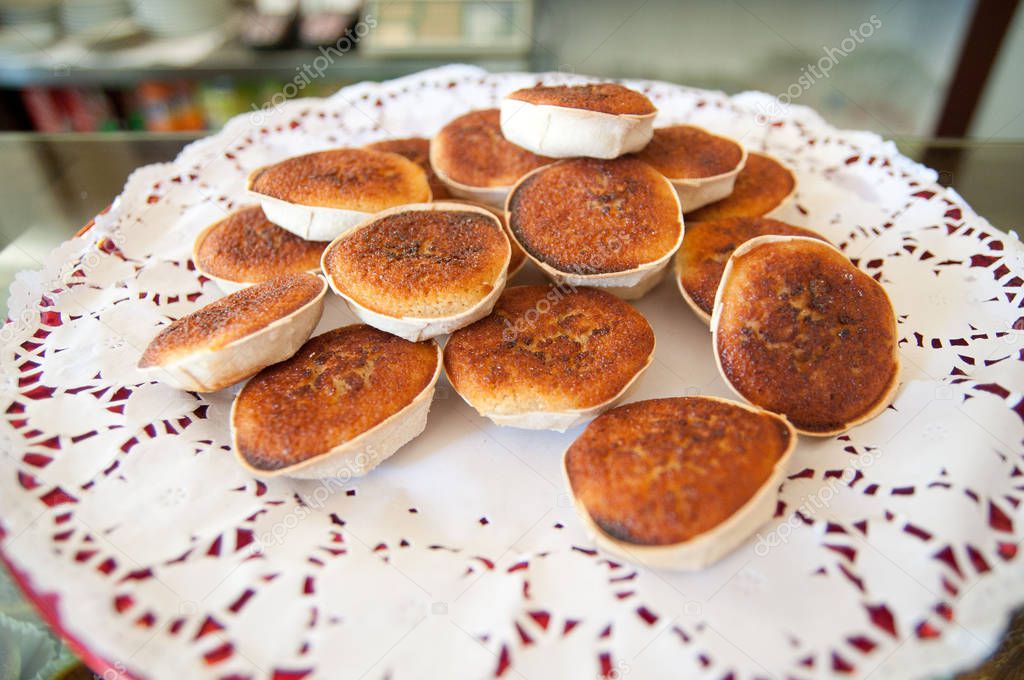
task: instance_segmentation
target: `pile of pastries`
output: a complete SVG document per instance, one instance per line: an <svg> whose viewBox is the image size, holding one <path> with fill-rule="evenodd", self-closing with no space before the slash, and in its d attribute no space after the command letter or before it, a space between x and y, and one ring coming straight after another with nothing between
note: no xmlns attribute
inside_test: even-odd
<svg viewBox="0 0 1024 680"><path fill-rule="evenodd" d="M702 568L735 547L772 515L778 486L799 435L833 435L873 417L888 405L899 376L895 315L885 291L818 233L766 217L796 191L796 178L781 162L692 125L654 127L657 109L644 94L613 83L571 86L537 86L509 93L497 109L471 111L450 121L431 139L397 139L293 157L252 171L246 184L253 202L203 230L194 242L193 263L228 295L164 327L143 354L138 366L155 379L184 390L211 392L247 380L233 401L230 430L236 458L252 474L310 478L358 476L367 473L424 430L436 383L442 374L469 405L500 426L560 431L591 421L563 456L563 473L581 519L600 546L636 562L667 568ZM643 296L670 271L688 308L710 326L714 357L725 381L743 402L705 396L656 399L616 407L653 361L656 335L645 317L627 301ZM311 337L329 294L339 295L362 322ZM551 285L508 286L527 259L551 280Z"/></svg>

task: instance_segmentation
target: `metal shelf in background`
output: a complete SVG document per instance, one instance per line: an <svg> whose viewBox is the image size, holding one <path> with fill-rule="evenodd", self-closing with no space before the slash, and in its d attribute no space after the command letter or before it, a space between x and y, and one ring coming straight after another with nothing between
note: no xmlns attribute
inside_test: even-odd
<svg viewBox="0 0 1024 680"><path fill-rule="evenodd" d="M89 85L103 87L131 86L146 80L210 80L225 77L237 79L277 78L286 80L292 78L320 54L315 48L274 51L255 51L236 45L225 45L194 65L152 65L136 66L111 58L106 64L101 57L87 66L71 65L55 67L50 64L17 63L10 61L0 62L0 87L15 88L34 86L76 86ZM529 59L525 56L488 56L483 58L466 55L448 58L434 56L421 58L402 57L394 58L365 56L352 52L334 60L324 71L324 78L353 81L389 79L454 62L475 64L493 72L529 70Z"/></svg>

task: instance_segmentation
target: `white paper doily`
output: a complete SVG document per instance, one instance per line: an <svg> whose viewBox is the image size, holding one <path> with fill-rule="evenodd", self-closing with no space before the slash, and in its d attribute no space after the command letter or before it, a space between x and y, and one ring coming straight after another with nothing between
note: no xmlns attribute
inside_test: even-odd
<svg viewBox="0 0 1024 680"><path fill-rule="evenodd" d="M799 194L775 216L822 231L890 292L898 314L905 379L892 407L875 420L837 438L800 441L773 522L724 561L698 574L676 574L638 569L597 552L579 527L559 473L560 455L581 429L562 434L497 429L441 384L426 431L368 477L343 483L259 481L244 473L230 455L227 419L232 391L200 396L145 382L133 366L158 326L218 297L218 290L195 273L189 257L193 235L242 201L247 169L303 152L397 136L427 135L466 110L495 105L503 93L537 80L537 75L490 75L471 67L453 66L382 84L356 84L325 100L298 99L259 120L239 116L220 133L191 145L172 163L140 168L95 228L55 250L42 272L22 273L11 288L11 322L1 330L5 421L0 466L0 548L65 632L116 673L155 678L566 677L924 677L977 662L994 647L1013 607L1024 602L1021 541L1024 536L1024 318L1024 250L1016 239L994 230L954 192L938 186L935 172L911 162L874 134L834 130L808 109L796 107L767 123L758 113L775 110L766 94L731 96L654 82L633 82L660 107L658 123L693 122L784 159L799 177ZM715 369L708 333L668 279L638 304L658 335L657 357L633 399L701 393L729 396ZM318 332L354 320L338 298L332 298ZM528 268L516 281L541 280Z"/></svg>

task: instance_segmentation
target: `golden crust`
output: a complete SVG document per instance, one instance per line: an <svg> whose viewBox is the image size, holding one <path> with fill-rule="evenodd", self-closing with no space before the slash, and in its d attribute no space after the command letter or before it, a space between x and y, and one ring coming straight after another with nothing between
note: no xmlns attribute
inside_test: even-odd
<svg viewBox="0 0 1024 680"><path fill-rule="evenodd" d="M469 112L451 121L440 130L431 142L431 162L437 172L452 181L472 187L511 187L521 177L536 168L550 163L554 159L534 154L506 140L500 129L500 111L496 108Z"/></svg>
<svg viewBox="0 0 1024 680"><path fill-rule="evenodd" d="M509 241L511 250L511 255L508 270L511 274L517 272L523 265L526 259L526 254L514 239L510 233L505 215L503 211L491 206L462 199L449 199L445 202L457 203L469 205L484 209L494 215L501 223L503 229Z"/></svg>
<svg viewBox="0 0 1024 680"><path fill-rule="evenodd" d="M654 113L658 110L644 94L615 83L598 83L567 86L538 86L518 90L508 95L508 98L523 101L537 105L547 105L586 110L601 113L620 115L645 115Z"/></svg>
<svg viewBox="0 0 1024 680"><path fill-rule="evenodd" d="M687 222L682 244L676 256L676 268L680 283L695 305L708 315L712 313L716 292L727 261L735 249L743 243L755 237L769 234L802 236L826 240L823 236L813 231L765 217L736 217L702 222Z"/></svg>
<svg viewBox="0 0 1024 680"><path fill-rule="evenodd" d="M654 333L646 319L629 304L602 290L587 288L524 286L506 288L490 316L451 334L444 351L445 370L454 388L479 411L495 414L562 411L591 408L616 397L649 362L655 343Z"/></svg>
<svg viewBox="0 0 1024 680"><path fill-rule="evenodd" d="M417 164L397 154L365 149L347 148L318 152L294 157L256 171L250 178L250 187L254 192L296 204L373 213L396 205L429 201L431 196L426 174Z"/></svg>
<svg viewBox="0 0 1024 680"><path fill-rule="evenodd" d="M390 316L428 318L455 315L472 307L490 294L503 274L509 254L508 239L496 218L478 212L447 210L408 210L381 217L337 240L324 254L324 269L339 291L367 309Z"/></svg>
<svg viewBox="0 0 1024 680"><path fill-rule="evenodd" d="M292 466L327 452L365 432L406 407L429 386L437 370L437 345L433 341L413 343L365 325L350 325L330 331L308 340L291 359L266 368L250 380L236 398L232 420L238 452L254 469L270 471Z"/></svg>
<svg viewBox="0 0 1024 680"><path fill-rule="evenodd" d="M509 196L507 207L510 229L519 243L531 256L561 272L576 274L597 274L626 271L666 256L677 246L682 229L678 200L674 190L661 174L645 163L632 158L605 160L580 158L562 161L544 168L523 179Z"/></svg>
<svg viewBox="0 0 1024 680"><path fill-rule="evenodd" d="M319 277L309 272L283 275L244 289L222 298L172 322L147 347L138 364L140 368L164 365L193 352L215 350L258 331L298 310L316 298L324 288L325 282Z"/></svg>
<svg viewBox="0 0 1024 680"><path fill-rule="evenodd" d="M896 318L886 292L874 279L857 269L844 255L827 244L805 238L760 244L734 256L720 288L715 330L716 350L723 375L738 393L757 406L786 415L796 428L813 434L839 431L876 411L882 401L888 398L898 374Z"/></svg>
<svg viewBox="0 0 1024 680"><path fill-rule="evenodd" d="M796 180L792 172L776 160L761 154L749 152L746 164L737 176L733 192L729 197L703 207L686 215L687 222L696 221L706 221L728 217L759 216L764 215L780 205L796 188Z"/></svg>
<svg viewBox="0 0 1024 680"><path fill-rule="evenodd" d="M650 144L632 156L647 163L672 180L714 177L737 169L743 158L743 149L738 143L730 139L715 135L699 127L686 125L677 125L655 129Z"/></svg>
<svg viewBox="0 0 1024 680"><path fill-rule="evenodd" d="M447 187L436 175L430 164L429 157L430 140L426 138L412 137L414 138L405 138L384 140L369 144L364 147L371 150L396 153L417 164L426 172L432 195L433 200L444 200L452 197Z"/></svg>
<svg viewBox="0 0 1024 680"><path fill-rule="evenodd" d="M666 545L684 542L714 529L743 507L772 475L774 465L791 447L793 434L783 419L766 412L756 413L734 403L700 397L679 397L636 402L612 409L593 421L566 452L565 467L572 492L598 526L615 540L641 545Z"/></svg>
<svg viewBox="0 0 1024 680"><path fill-rule="evenodd" d="M304 272L318 269L321 255L329 242L305 240L281 228L267 219L261 207L257 205L242 208L203 231L197 240L194 253L196 267L205 274L238 283L258 283L282 274Z"/></svg>

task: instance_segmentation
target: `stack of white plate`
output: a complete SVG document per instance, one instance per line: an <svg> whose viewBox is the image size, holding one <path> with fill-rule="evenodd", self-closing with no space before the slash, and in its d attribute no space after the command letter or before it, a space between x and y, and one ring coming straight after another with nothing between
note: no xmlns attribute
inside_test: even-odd
<svg viewBox="0 0 1024 680"><path fill-rule="evenodd" d="M56 0L0 0L0 23L4 24L0 31L0 53L21 53L44 48L52 43L58 35L58 27L56 21Z"/></svg>
<svg viewBox="0 0 1024 680"><path fill-rule="evenodd" d="M163 36L174 36L206 30L225 23L229 13L228 0L132 0L136 19L140 25L152 33Z"/></svg>
<svg viewBox="0 0 1024 680"><path fill-rule="evenodd" d="M61 21L66 32L72 34L89 32L103 26L112 26L131 16L130 8L126 0L63 0L61 7Z"/></svg>

